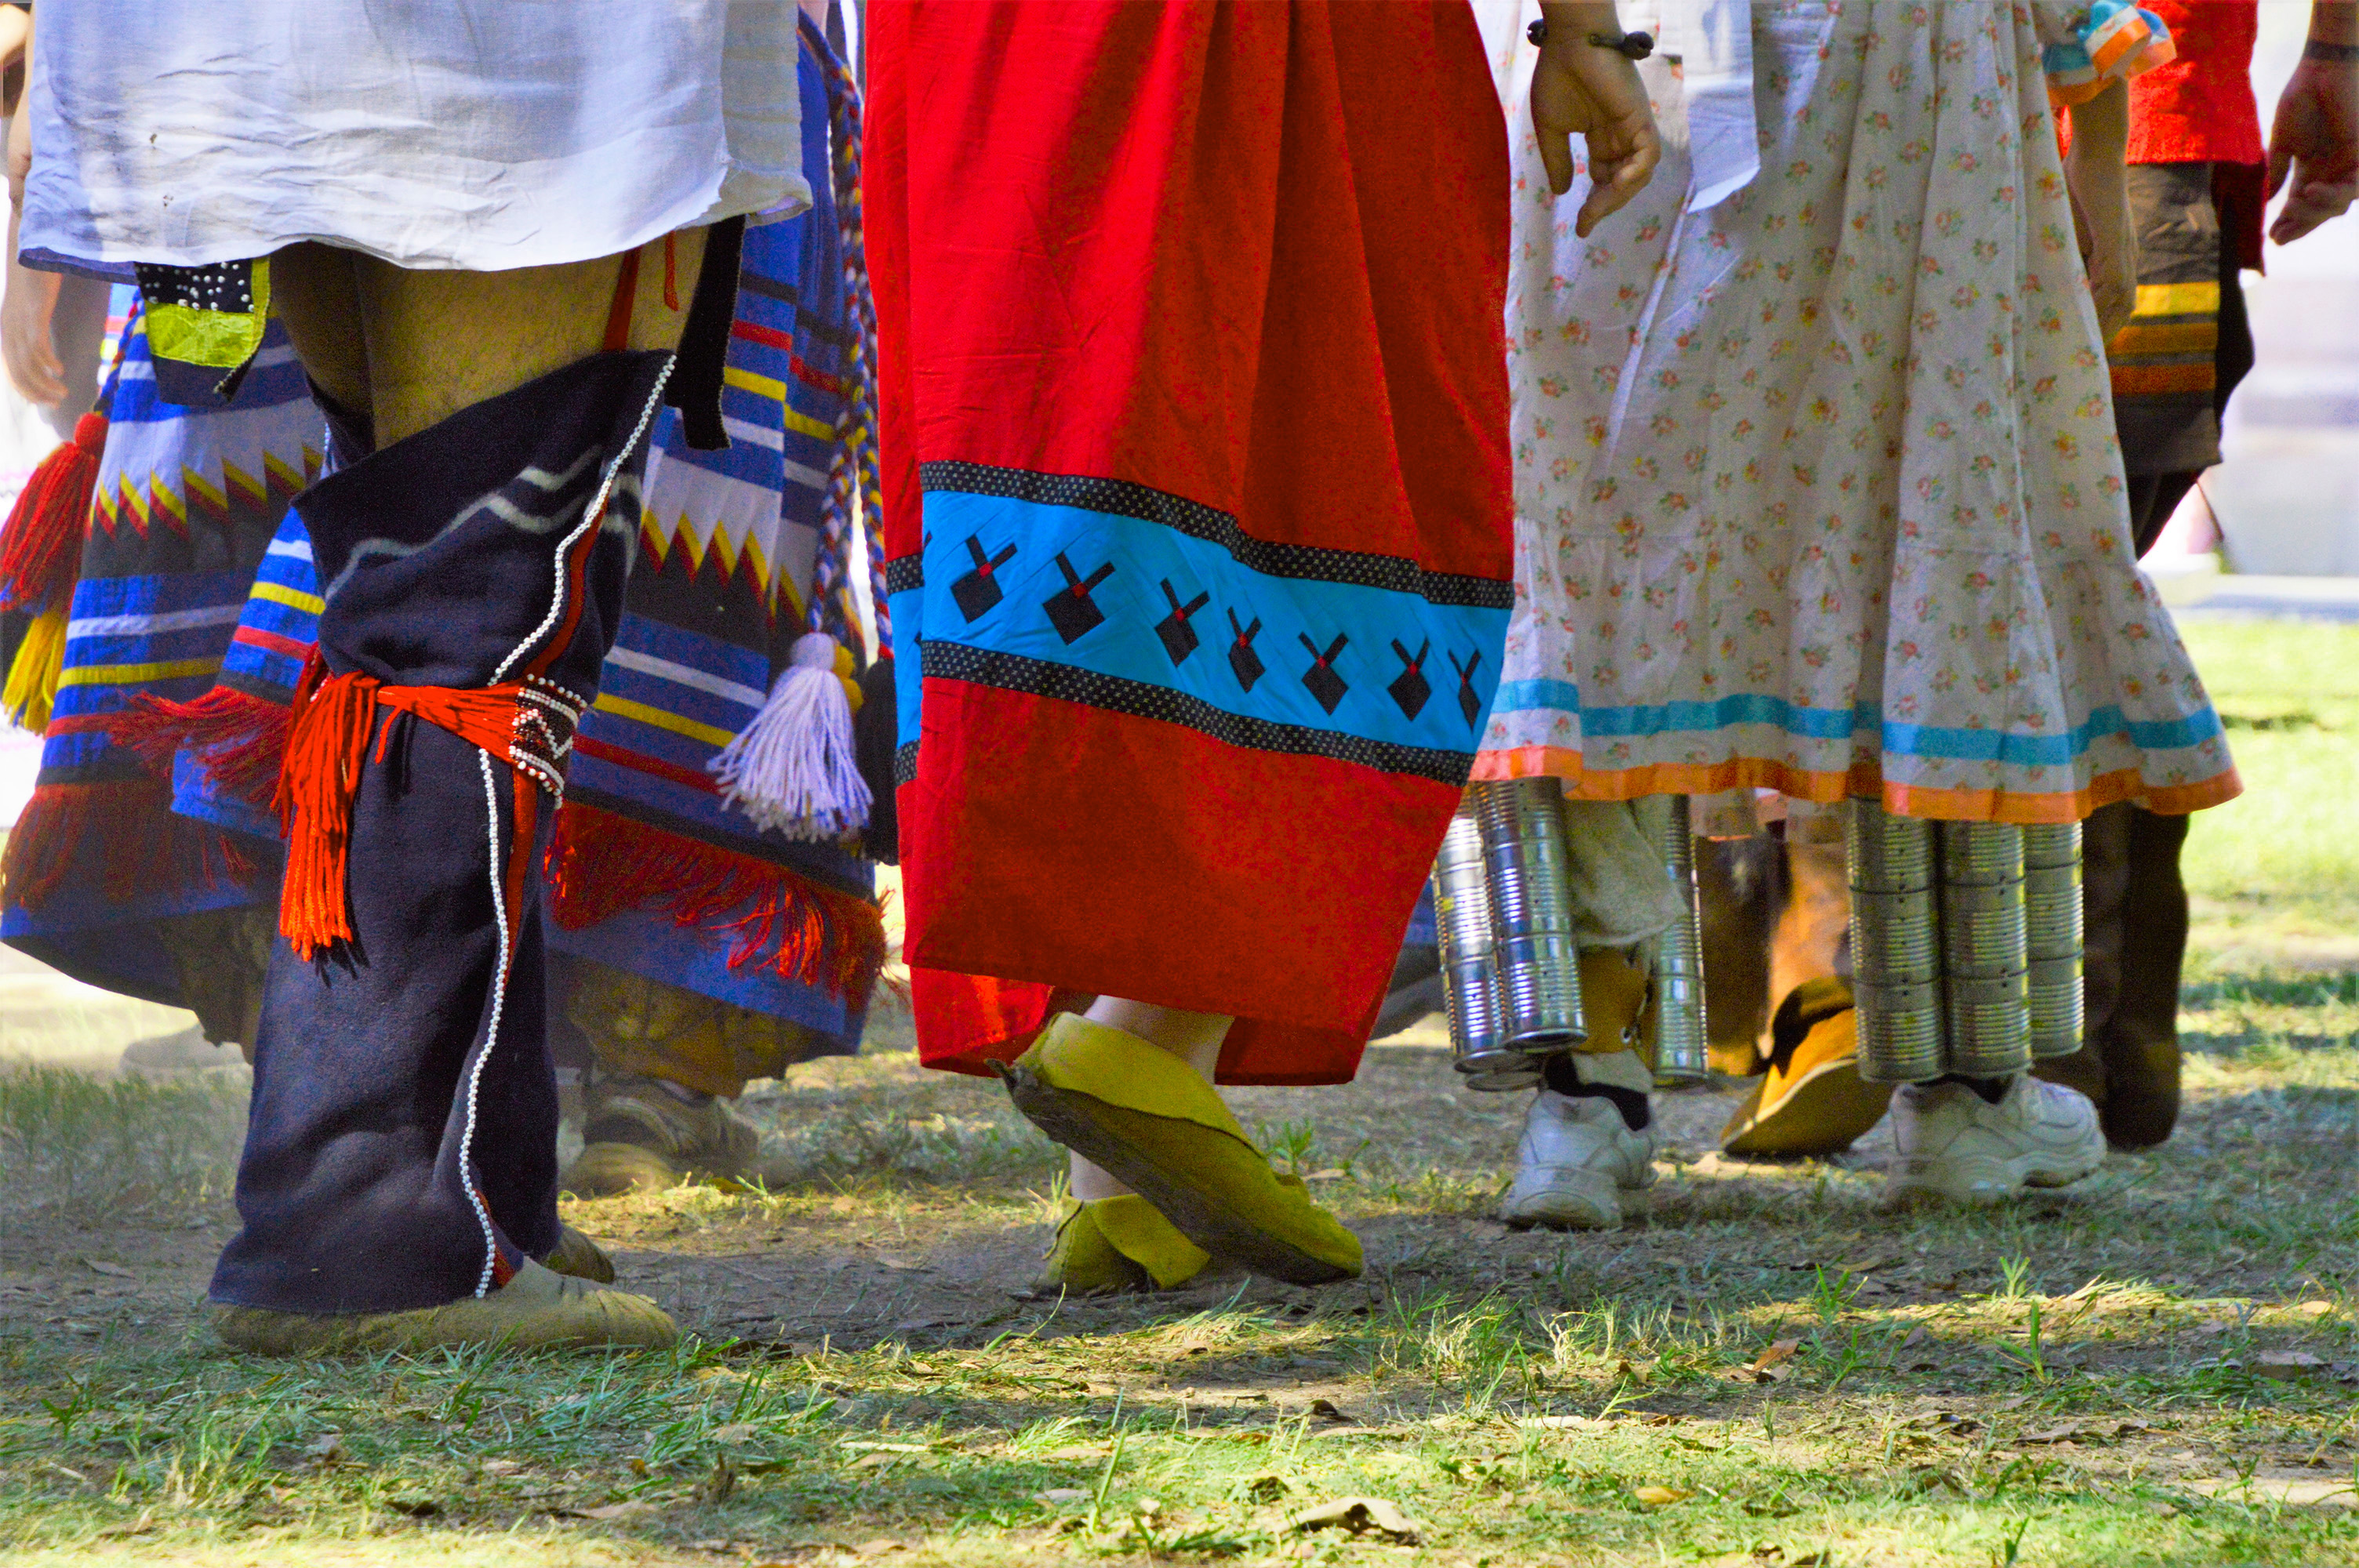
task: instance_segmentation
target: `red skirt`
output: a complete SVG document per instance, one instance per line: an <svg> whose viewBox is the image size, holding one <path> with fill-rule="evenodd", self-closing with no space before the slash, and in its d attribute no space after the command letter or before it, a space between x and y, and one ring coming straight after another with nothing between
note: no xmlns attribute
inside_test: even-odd
<svg viewBox="0 0 2359 1568"><path fill-rule="evenodd" d="M1374 5L877 0L871 16L865 209L878 308L888 572L899 680L899 821L921 1050L929 1065L969 1072L1019 1053L1053 1009L1098 993L1238 1018L1221 1060L1224 1082L1348 1081L1480 734L1511 606L1512 527L1502 328L1508 210L1506 136L1480 39L1463 0Z"/></svg>

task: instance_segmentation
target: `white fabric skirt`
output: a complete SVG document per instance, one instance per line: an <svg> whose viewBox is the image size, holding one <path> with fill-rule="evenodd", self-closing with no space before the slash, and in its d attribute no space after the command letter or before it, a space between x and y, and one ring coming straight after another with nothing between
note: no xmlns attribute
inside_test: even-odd
<svg viewBox="0 0 2359 1568"><path fill-rule="evenodd" d="M1515 106L1516 207L1507 309L1516 509L1516 601L1476 778L1556 774L1582 799L1770 788L1809 803L1867 795L1905 816L2065 822L2121 798L2175 813L2219 803L2238 790L2221 725L2155 591L2135 566L2098 327L2079 259L2041 70L2041 16L2009 5L1761 4L1750 12L1759 173L1717 206L1693 211L1679 86L1667 59L1643 66L1672 147L1650 189L1582 241L1571 230L1582 189L1551 201L1525 108Z"/></svg>
<svg viewBox="0 0 2359 1568"><path fill-rule="evenodd" d="M799 211L810 200L801 161L796 78L798 7L789 0L141 0L136 5L63 0L39 11L30 95L35 147L20 244L29 263L118 275L128 262L199 265L260 256L295 241L320 240L417 269L493 270L571 262L616 253L680 228L742 213Z"/></svg>

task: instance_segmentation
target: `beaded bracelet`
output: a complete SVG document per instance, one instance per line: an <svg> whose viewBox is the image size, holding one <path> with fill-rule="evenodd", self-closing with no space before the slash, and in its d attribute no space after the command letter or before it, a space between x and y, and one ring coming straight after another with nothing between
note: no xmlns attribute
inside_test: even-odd
<svg viewBox="0 0 2359 1568"><path fill-rule="evenodd" d="M1612 50L1635 62L1646 59L1654 53L1655 40L1651 35L1642 30L1615 36L1596 32L1587 34L1584 40L1589 45ZM1544 17L1533 21L1527 29L1527 38L1535 46L1542 45L1548 34L1548 24Z"/></svg>

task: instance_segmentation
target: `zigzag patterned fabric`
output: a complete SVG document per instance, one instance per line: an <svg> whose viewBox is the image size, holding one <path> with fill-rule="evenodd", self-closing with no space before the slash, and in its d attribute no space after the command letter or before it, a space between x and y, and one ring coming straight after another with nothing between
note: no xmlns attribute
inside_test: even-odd
<svg viewBox="0 0 2359 1568"><path fill-rule="evenodd" d="M844 846L790 840L756 824L719 793L709 764L759 713L799 634L823 630L849 647L856 636L847 570L851 524L844 503L862 471L874 491L874 438L862 452L843 440L849 395L862 382L864 322L850 285L836 195L814 178L815 206L802 217L747 230L723 395L727 450L690 450L669 409L657 428L646 484L640 553L595 705L580 728L553 855L550 947L800 1025L815 1051L854 1051L886 946L869 864ZM848 75L807 23L799 68L802 103L839 104L835 124L857 129ZM805 115L805 167L830 168L830 120Z"/></svg>
<svg viewBox="0 0 2359 1568"><path fill-rule="evenodd" d="M233 831L276 840L281 831L270 806L285 744L287 711L318 635L318 619L323 606L309 535L299 513L287 512L252 577L234 632L223 654L216 685L195 708L198 716L180 735L172 764L173 810Z"/></svg>
<svg viewBox="0 0 2359 1568"><path fill-rule="evenodd" d="M175 815L158 763L125 743L125 725L146 702L186 703L211 689L232 647L244 604L293 496L322 465L323 425L284 332L274 325L235 396L226 406L196 408L160 400L143 321L135 316L125 330L120 362L103 404L111 417L65 633L63 663L35 796L7 840L0 938L93 985L181 1005L181 979L155 932L159 920L268 901L275 896L276 831L232 822L245 837Z"/></svg>

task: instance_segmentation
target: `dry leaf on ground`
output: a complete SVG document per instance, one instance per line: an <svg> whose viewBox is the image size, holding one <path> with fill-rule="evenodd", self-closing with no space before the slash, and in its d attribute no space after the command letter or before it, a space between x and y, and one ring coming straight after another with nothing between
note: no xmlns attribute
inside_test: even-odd
<svg viewBox="0 0 2359 1568"><path fill-rule="evenodd" d="M1406 1515L1389 1500L1376 1498L1356 1497L1335 1499L1290 1516L1288 1528L1306 1533L1336 1525L1356 1534L1372 1530L1403 1544L1419 1544L1426 1526Z"/></svg>
<svg viewBox="0 0 2359 1568"><path fill-rule="evenodd" d="M1800 1342L1797 1337L1777 1340L1764 1349L1745 1369L1756 1382L1779 1381L1789 1375L1792 1368L1782 1366L1798 1353Z"/></svg>
<svg viewBox="0 0 2359 1568"><path fill-rule="evenodd" d="M2053 1427L2022 1434L2017 1441L2024 1444L2061 1443L2083 1435L2082 1425L2076 1422L2067 1422Z"/></svg>
<svg viewBox="0 0 2359 1568"><path fill-rule="evenodd" d="M634 1518L657 1511L657 1505L647 1500L634 1499L589 1509L559 1510L560 1517L575 1518L603 1521L611 1521Z"/></svg>
<svg viewBox="0 0 2359 1568"><path fill-rule="evenodd" d="M137 1274L132 1269L120 1265L93 1259L85 1259L85 1263L91 1270L104 1276L125 1279L137 1279Z"/></svg>
<svg viewBox="0 0 2359 1568"><path fill-rule="evenodd" d="M1688 1491L1671 1487L1649 1485L1635 1488L1633 1495L1640 1502L1649 1508L1667 1507L1690 1498L1693 1494Z"/></svg>
<svg viewBox="0 0 2359 1568"><path fill-rule="evenodd" d="M2325 1367L2325 1362L2316 1355L2298 1350L2264 1352L2256 1358L2255 1371L2262 1377L2281 1379L2296 1379L2308 1377Z"/></svg>

